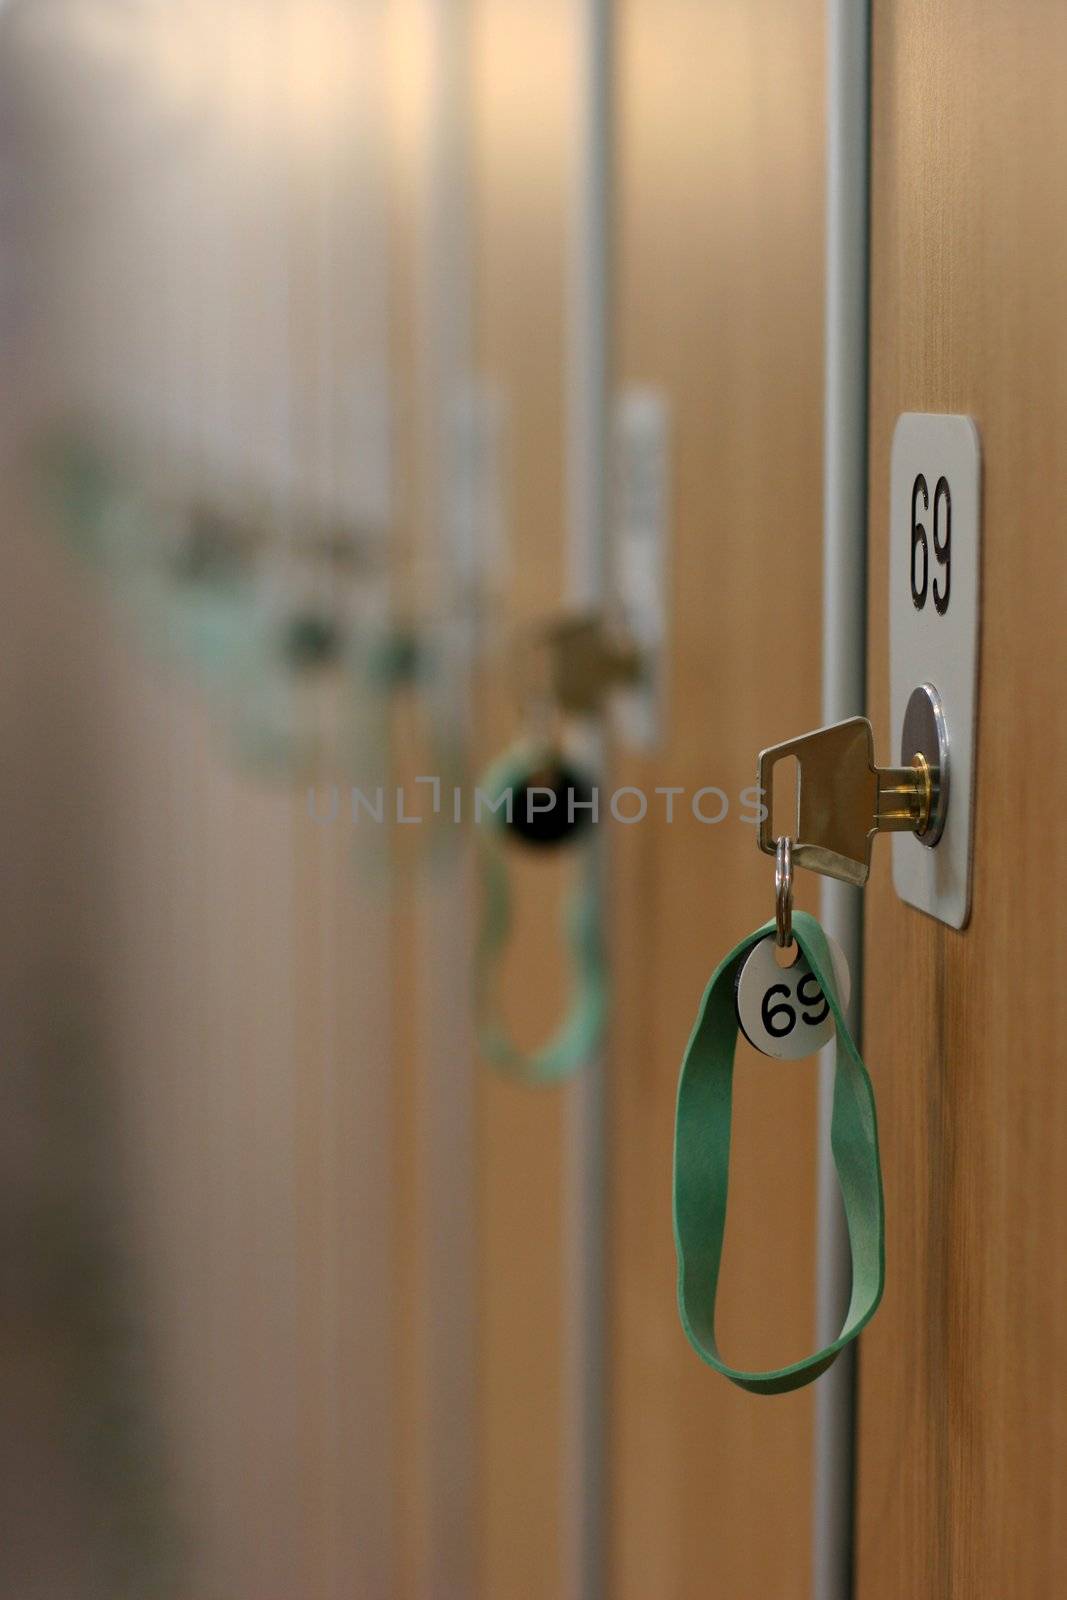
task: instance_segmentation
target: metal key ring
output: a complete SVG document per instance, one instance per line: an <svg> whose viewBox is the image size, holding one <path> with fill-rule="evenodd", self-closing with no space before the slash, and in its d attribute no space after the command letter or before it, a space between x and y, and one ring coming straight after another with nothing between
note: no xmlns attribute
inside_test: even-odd
<svg viewBox="0 0 1067 1600"><path fill-rule="evenodd" d="M777 839L775 859L776 931L776 943L779 948L788 948L792 943L793 882L791 840L787 835Z"/></svg>

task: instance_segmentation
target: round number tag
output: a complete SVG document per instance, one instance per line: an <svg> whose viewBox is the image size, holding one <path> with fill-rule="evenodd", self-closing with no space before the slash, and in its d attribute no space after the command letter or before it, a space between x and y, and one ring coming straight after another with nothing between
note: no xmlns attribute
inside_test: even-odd
<svg viewBox="0 0 1067 1600"><path fill-rule="evenodd" d="M804 956L797 949L794 964L785 968L778 963L774 936L770 934L753 947L742 966L736 983L735 1000L739 1024L748 1041L765 1055L782 1060L799 1060L819 1050L832 1039L835 1027L830 1006ZM827 935L840 1005L847 1009L850 993L850 976L845 956L836 941Z"/></svg>

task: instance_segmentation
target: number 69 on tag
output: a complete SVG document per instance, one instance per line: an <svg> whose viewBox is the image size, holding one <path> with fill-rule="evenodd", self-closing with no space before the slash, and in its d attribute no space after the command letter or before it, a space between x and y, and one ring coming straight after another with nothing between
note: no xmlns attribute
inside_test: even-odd
<svg viewBox="0 0 1067 1600"><path fill-rule="evenodd" d="M735 1002L739 1026L750 1043L764 1055L781 1060L800 1060L820 1049L833 1038L835 1025L828 1001L801 952L795 949L795 959L789 967L779 964L773 934L756 943L740 968L735 991ZM827 935L838 996L842 1009L847 1008L850 995L850 977L847 962L838 943Z"/></svg>

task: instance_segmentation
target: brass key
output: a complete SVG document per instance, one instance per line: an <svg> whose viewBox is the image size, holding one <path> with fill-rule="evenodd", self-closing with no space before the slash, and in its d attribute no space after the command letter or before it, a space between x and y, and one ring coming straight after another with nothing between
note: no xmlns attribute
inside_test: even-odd
<svg viewBox="0 0 1067 1600"><path fill-rule="evenodd" d="M589 715L599 710L609 690L640 682L644 662L633 640L599 612L564 614L541 625L527 640L527 689L533 684L563 712Z"/></svg>
<svg viewBox="0 0 1067 1600"><path fill-rule="evenodd" d="M797 804L792 846L793 863L849 883L863 886L869 877L872 842L878 832L912 831L925 845L936 845L943 830L948 800L947 740L938 692L929 684L913 691L905 716L900 766L880 768L875 765L873 728L865 717L857 717L814 731L765 750L759 755L759 782L766 814L759 826L759 846L773 856L777 847L772 824L774 768L781 759L797 758Z"/></svg>

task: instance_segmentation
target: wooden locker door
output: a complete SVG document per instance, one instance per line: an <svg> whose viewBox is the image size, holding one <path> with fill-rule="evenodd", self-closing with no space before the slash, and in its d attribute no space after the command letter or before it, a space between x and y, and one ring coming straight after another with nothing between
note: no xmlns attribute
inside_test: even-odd
<svg viewBox="0 0 1067 1600"><path fill-rule="evenodd" d="M888 725L887 542L890 443L901 411L967 412L977 421L983 447L983 570L972 920L960 934L900 903L890 883L890 850L881 846L867 901L865 1053L877 1082L887 1198L887 1292L861 1347L858 1567L859 1600L1042 1599L1067 1592L1067 1413L1057 1367L1067 1358L1067 1266L1062 1221L1067 1193L1067 1093L1058 1056L1067 1018L1057 936L1065 851L1056 829L1060 778L1067 775L1061 699L1067 670L1067 557L1061 532L1067 485L1061 438L1067 423L1067 189L1067 106L1062 87L1067 11L1053 2L1006 8L993 0L879 0L874 9L870 545L870 689L878 745L886 751L898 733Z"/></svg>
<svg viewBox="0 0 1067 1600"><path fill-rule="evenodd" d="M610 1077L610 1594L613 1600L805 1600L810 1593L812 1392L767 1399L745 1394L699 1363L678 1322L671 1220L672 1145L678 1068L703 987L722 954L772 912L774 869L739 816L738 795L754 782L757 749L818 722L820 678L824 105L822 5L815 0L693 5L687 0L623 0L617 11L617 384L658 390L669 413L669 675L662 746L644 756L622 750L613 782L641 787L651 802L645 822L612 829L614 1004ZM721 1328L725 1348L743 1365L776 1364L811 1349L814 1319L815 1063L786 1070L740 1045ZM703 785L719 785L732 809L720 826L703 826L692 817L691 798ZM655 786L685 786L671 824ZM810 909L818 892L810 877L797 892Z"/></svg>
<svg viewBox="0 0 1067 1600"><path fill-rule="evenodd" d="M9 842L0 942L4 975L3 1208L19 1248L4 1251L3 1387L18 1397L0 1472L0 1589L4 1594L303 1596L391 1595L391 1273L388 952L367 926L389 916L382 877L359 871L349 827L310 820L307 771L287 742L328 704L292 717L283 625L309 598L277 551L298 551L310 508L346 526L372 523L374 448L353 449L352 380L382 373L384 244L375 202L381 158L381 41L368 8L293 0L269 8L182 0L170 8L58 5L49 18L7 15L0 56L6 163L35 209L12 219L5 243L25 285L23 365L5 395L1 718L8 740L2 797ZM257 531L278 606L252 673L237 680L192 648L180 581L130 582L130 572L167 571L194 507L224 505ZM92 561L93 518L56 519L28 460L59 424L98 445L140 441L112 463L150 508L127 524L123 557Z"/></svg>
<svg viewBox="0 0 1067 1600"><path fill-rule="evenodd" d="M475 776L518 736L514 659L506 637L559 610L565 590L567 295L577 119L578 15L570 0L474 0L470 8L476 364L499 415L500 510L506 553L497 579L496 652L483 661L479 677ZM479 1595L492 1600L571 1600L566 1493L570 1441L565 1406L567 1371L567 1144L576 1086L534 1087L509 1079L480 1059L477 1063L479 1252ZM560 908L572 866L568 860L511 855L516 930L502 974L503 1010L518 1043L531 1049L548 1038L566 1001L566 975L559 949Z"/></svg>

